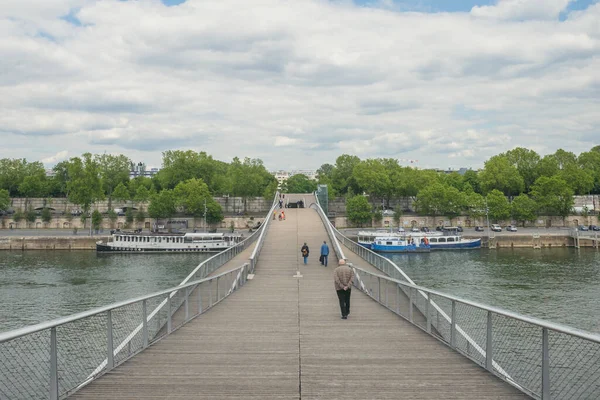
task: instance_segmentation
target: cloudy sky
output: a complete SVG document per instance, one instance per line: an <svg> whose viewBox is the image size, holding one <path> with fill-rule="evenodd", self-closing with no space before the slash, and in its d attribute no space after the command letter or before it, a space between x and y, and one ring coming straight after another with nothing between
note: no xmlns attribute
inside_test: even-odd
<svg viewBox="0 0 600 400"><path fill-rule="evenodd" d="M548 155L560 147L578 154L600 143L600 4L595 0L178 0L0 0L0 157L38 159L49 165L84 152L122 153L153 166L160 166L162 151L170 149L202 150L225 162L236 156L261 158L269 169L316 168L346 152L363 158L391 157L423 167L479 167L491 156L520 145Z"/></svg>

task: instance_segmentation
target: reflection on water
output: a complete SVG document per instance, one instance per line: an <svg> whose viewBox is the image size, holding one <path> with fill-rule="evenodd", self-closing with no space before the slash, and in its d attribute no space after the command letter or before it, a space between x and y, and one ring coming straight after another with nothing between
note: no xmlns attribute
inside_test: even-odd
<svg viewBox="0 0 600 400"><path fill-rule="evenodd" d="M210 256L205 254L112 254L98 255L94 252L84 251L1 251L0 257L0 331L13 329L67 315L168 288L177 285L201 262Z"/></svg>
<svg viewBox="0 0 600 400"><path fill-rule="evenodd" d="M600 332L600 324L596 314L600 306L600 253L592 249L555 248L538 250L528 249L508 249L434 252L408 255L389 255L417 284L478 302L595 332Z"/></svg>

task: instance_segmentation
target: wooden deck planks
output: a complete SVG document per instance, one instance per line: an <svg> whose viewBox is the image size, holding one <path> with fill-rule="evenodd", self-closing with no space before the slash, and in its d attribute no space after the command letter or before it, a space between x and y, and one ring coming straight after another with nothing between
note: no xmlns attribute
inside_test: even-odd
<svg viewBox="0 0 600 400"><path fill-rule="evenodd" d="M221 303L169 336L76 393L72 398L132 398L263 399L506 399L529 398L395 315L355 289L352 293L350 318L342 321L331 276L337 260L330 256L330 266L326 268L318 264L319 248L326 234L318 215L312 209L286 209L287 221L273 221L261 254L255 279ZM303 265L299 250L304 241L308 242L311 252L308 266ZM292 277L299 270L303 278Z"/></svg>

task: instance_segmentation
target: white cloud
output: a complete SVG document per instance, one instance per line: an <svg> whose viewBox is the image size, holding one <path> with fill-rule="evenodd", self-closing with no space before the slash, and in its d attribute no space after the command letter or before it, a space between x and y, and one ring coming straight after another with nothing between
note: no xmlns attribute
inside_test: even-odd
<svg viewBox="0 0 600 400"><path fill-rule="evenodd" d="M229 160L234 156L261 157L269 168L317 168L346 151L364 157L394 157L420 160L419 166L447 167L451 156L453 166L481 166L488 157L518 145L553 152L560 146L577 153L592 148L600 118L597 108L600 93L600 4L568 15L564 22L555 17L569 5L567 0L532 1L504 0L493 6L475 8L469 13L410 13L352 6L351 2L257 0L241 8L236 0L207 1L189 0L178 7L165 7L157 0L128 1L104 0L11 0L3 3L0 12L0 132L4 140L0 157L48 158L47 153L121 152L138 161L159 166L162 150L181 148L206 151L218 159ZM74 13L83 26L72 25L59 17Z"/></svg>
<svg viewBox="0 0 600 400"><path fill-rule="evenodd" d="M41 161L42 163L47 164L53 165L59 162L67 159L68 157L69 152L67 150L63 150L58 152L52 156L44 158Z"/></svg>
<svg viewBox="0 0 600 400"><path fill-rule="evenodd" d="M554 19L558 18L559 14L564 11L573 0L498 0L498 4L491 6L476 6L471 10L471 14L478 17L484 17L504 19L514 19L518 20L531 19Z"/></svg>

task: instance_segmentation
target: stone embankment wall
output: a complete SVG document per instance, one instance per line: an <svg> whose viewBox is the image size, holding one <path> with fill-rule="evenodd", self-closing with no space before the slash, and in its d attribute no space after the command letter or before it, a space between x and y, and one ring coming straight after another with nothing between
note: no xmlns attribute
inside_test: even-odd
<svg viewBox="0 0 600 400"><path fill-rule="evenodd" d="M107 236L101 236L88 237L79 237L75 236L69 237L34 237L30 236L26 237L0 237L0 250L95 250L97 241L102 240L106 241Z"/></svg>
<svg viewBox="0 0 600 400"><path fill-rule="evenodd" d="M81 232L89 229L90 223L89 218L84 227L79 217L68 218L62 217L55 217L48 223L44 223L39 216L33 224L22 219L17 224L11 216L5 216L0 218L0 229L35 229L76 229ZM235 217L227 217L218 224L209 225L210 229L218 228L222 229L227 228L231 228L232 224L234 229L244 229L255 226L260 220L261 224L265 217L259 217L237 216ZM113 223L107 218L103 218L102 229L107 230L118 228L121 229L150 229L155 223L154 219L147 218L142 222L134 221L128 228L125 217L118 217L117 221ZM187 229L203 229L203 222L202 218L175 217L172 220L171 226L175 228L184 227L187 222ZM158 225L166 225L166 221L159 221Z"/></svg>
<svg viewBox="0 0 600 400"><path fill-rule="evenodd" d="M240 197L215 197L214 199L220 204L225 214L234 214L245 211L252 214L259 213L265 213L270 209L273 200L260 197L252 197L245 200L246 206L244 209L244 199ZM51 207L57 212L69 212L78 210L82 207L71 203L65 198L54 198L50 199L40 198L32 198L28 199L22 198L11 198L11 208L14 210L20 210L25 211L30 207L34 209L39 209L45 207ZM124 202L112 200L112 209L132 206L137 209L142 207L147 211L148 203L138 203ZM92 206L92 210L97 209L101 212L108 212L108 201L104 200L96 203Z"/></svg>

